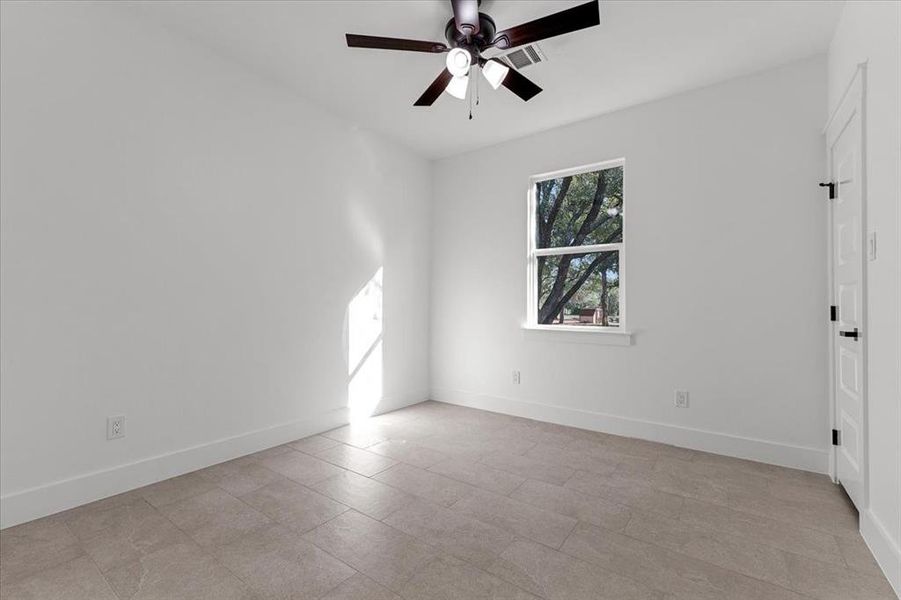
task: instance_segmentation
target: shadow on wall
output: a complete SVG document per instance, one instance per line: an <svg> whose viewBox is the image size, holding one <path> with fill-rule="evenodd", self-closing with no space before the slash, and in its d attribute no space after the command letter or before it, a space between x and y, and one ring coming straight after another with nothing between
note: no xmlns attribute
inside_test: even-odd
<svg viewBox="0 0 901 600"><path fill-rule="evenodd" d="M349 302L347 310L348 393L348 405L349 419L352 424L362 422L375 413L383 394L383 358L382 354L383 300L383 268L379 267L377 271Z"/></svg>

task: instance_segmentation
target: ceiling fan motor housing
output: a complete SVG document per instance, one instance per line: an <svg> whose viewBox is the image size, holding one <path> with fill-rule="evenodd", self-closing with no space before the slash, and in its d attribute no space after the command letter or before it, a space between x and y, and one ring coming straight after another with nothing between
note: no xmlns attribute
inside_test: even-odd
<svg viewBox="0 0 901 600"><path fill-rule="evenodd" d="M494 20L488 15L484 13L479 13L479 31L476 35L467 36L456 28L455 20L451 17L446 26L445 35L448 42L449 46L463 48L469 50L473 55L478 56L482 50L490 46L496 32L496 26Z"/></svg>

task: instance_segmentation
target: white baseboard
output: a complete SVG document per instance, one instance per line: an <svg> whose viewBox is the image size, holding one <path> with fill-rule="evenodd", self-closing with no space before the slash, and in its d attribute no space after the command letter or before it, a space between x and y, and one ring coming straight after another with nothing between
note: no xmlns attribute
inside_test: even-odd
<svg viewBox="0 0 901 600"><path fill-rule="evenodd" d="M901 548L893 541L891 536L881 521L868 509L860 513L860 532L870 550L898 597L901 598Z"/></svg>
<svg viewBox="0 0 901 600"><path fill-rule="evenodd" d="M342 408L307 418L229 437L132 462L15 492L0 497L0 529L50 515L117 494L308 436L330 430L348 423L347 408ZM386 398L379 404L378 413L387 412L427 400L425 392L397 398Z"/></svg>
<svg viewBox="0 0 901 600"><path fill-rule="evenodd" d="M569 426L642 439L703 451L820 473L828 473L829 450L791 445L772 441L756 439L601 413L456 390L436 389L432 391L432 399L439 401Z"/></svg>

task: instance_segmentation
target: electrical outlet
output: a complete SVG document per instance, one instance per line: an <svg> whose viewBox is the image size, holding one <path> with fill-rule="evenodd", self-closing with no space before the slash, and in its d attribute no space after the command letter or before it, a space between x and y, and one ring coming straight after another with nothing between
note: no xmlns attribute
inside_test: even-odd
<svg viewBox="0 0 901 600"><path fill-rule="evenodd" d="M521 374L519 370L514 370L512 373L512 380L513 384L519 385L521 382Z"/></svg>
<svg viewBox="0 0 901 600"><path fill-rule="evenodd" d="M107 439L111 440L125 437L125 428L126 424L124 415L112 416L107 418Z"/></svg>
<svg viewBox="0 0 901 600"><path fill-rule="evenodd" d="M689 408L689 392L682 390L676 390L675 392L674 403L675 407L680 408Z"/></svg>

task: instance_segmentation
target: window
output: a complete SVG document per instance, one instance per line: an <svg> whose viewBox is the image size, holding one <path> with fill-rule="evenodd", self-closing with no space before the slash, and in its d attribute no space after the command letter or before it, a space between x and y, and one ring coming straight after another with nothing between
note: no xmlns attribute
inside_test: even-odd
<svg viewBox="0 0 901 600"><path fill-rule="evenodd" d="M528 326L541 328L624 330L625 300L623 278L624 237L623 232L623 160L619 160L531 178L530 206Z"/></svg>

